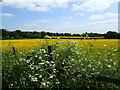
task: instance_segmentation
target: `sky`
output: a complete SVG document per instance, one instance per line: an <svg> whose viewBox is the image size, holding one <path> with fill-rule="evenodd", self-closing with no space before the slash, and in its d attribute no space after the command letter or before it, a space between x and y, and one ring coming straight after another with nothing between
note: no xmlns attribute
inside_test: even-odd
<svg viewBox="0 0 120 90"><path fill-rule="evenodd" d="M3 0L5 1L1 3L2 8L2 12L0 13L0 17L2 17L2 26L0 26L0 28L3 28L9 30L13 30L32 31L45 31L49 32L76 33L92 32L97 33L105 33L108 31L118 31L118 0L43 0L34 0L34 3L33 0Z"/></svg>

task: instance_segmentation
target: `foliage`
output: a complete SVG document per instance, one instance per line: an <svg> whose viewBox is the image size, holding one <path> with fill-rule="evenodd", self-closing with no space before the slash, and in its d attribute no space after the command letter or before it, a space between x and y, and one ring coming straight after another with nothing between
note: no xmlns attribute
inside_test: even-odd
<svg viewBox="0 0 120 90"><path fill-rule="evenodd" d="M120 38L120 33L109 31L105 34L93 33L86 33L88 32L81 34L77 34L73 33L75 34L67 33L59 33L45 32L44 31L38 32L34 31L34 32L27 31L25 32L24 30L24 32L20 30L13 31L9 31L5 29L0 29L1 32L2 30L2 37L3 41L5 39L26 39L30 38L28 39L33 38L31 39L35 38L39 38L43 39L46 35L51 36L72 36L87 37L104 37L108 39L116 39Z"/></svg>
<svg viewBox="0 0 120 90"><path fill-rule="evenodd" d="M116 38L120 39L120 33L109 31L108 30L107 34L106 34L103 36L107 39L112 39L110 38L114 39Z"/></svg>
<svg viewBox="0 0 120 90"><path fill-rule="evenodd" d="M107 47L105 48L85 48L81 45L77 45L78 42L73 42L67 41L65 45L61 47L60 47L63 42L58 41L60 42L56 42L52 45L55 47L56 53L55 51L56 57L56 61L50 60L50 55L48 54L47 43L41 43L40 41L40 46L36 46L28 53L22 52L18 52L15 56L11 51L9 52L3 52L2 56L3 56L3 83L3 88L54 88L58 89L69 88L73 89L76 88L88 89L89 88L105 88L116 89L120 89L120 86L112 83L103 82L89 79L91 75L97 75L106 76L108 77L120 79L119 75L120 71L117 67L118 67L118 55L117 57L118 52L118 48L114 48L108 49Z"/></svg>

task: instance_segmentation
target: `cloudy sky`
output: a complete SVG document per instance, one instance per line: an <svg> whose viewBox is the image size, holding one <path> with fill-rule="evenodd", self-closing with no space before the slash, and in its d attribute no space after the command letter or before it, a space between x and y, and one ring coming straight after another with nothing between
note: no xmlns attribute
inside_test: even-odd
<svg viewBox="0 0 120 90"><path fill-rule="evenodd" d="M80 33L86 32L90 32L105 33L108 31L118 31L118 0L72 0L74 1L68 0L43 0L34 0L34 3L33 0L4 0L4 1L2 4L2 11L0 14L1 17L2 15L2 27L0 27L0 28L4 28L10 30L14 30L19 29L25 31L40 31L59 32Z"/></svg>

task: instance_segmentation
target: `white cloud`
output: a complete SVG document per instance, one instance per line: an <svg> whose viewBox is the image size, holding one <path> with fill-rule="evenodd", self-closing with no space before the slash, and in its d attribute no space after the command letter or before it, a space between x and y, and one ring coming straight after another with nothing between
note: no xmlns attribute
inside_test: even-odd
<svg viewBox="0 0 120 90"><path fill-rule="evenodd" d="M55 19L47 19L45 20L39 20L32 22L35 23L51 23L55 21Z"/></svg>
<svg viewBox="0 0 120 90"><path fill-rule="evenodd" d="M76 13L76 15L83 16L85 15L82 13Z"/></svg>
<svg viewBox="0 0 120 90"><path fill-rule="evenodd" d="M66 8L68 5L68 0L61 1L59 0L55 1L57 0L48 0L50 1L44 0L46 1L38 0L33 0L35 1L31 0L10 0L12 1L8 0L5 0L3 4L3 6L9 6L17 8L21 9L19 8L24 8L28 10L35 11L39 11L46 12L52 9L53 8L59 8L57 7L62 8Z"/></svg>
<svg viewBox="0 0 120 90"><path fill-rule="evenodd" d="M38 31L42 31L55 32L59 32L66 33L64 32L75 33L79 33L90 32L105 33L108 31L117 31L118 33L118 20L117 19L113 19L113 20L100 21L93 23L84 24L78 25L66 24L59 26L53 26L39 27L34 27L34 25L30 27L25 27L27 28L23 27L22 26L22 30L30 30L33 31L31 30Z"/></svg>
<svg viewBox="0 0 120 90"><path fill-rule="evenodd" d="M39 20L33 21L29 23L22 25L25 27L35 27L39 25L41 25L47 23L47 24L50 23L54 23L55 21L55 19L45 19L43 20Z"/></svg>
<svg viewBox="0 0 120 90"><path fill-rule="evenodd" d="M91 20L98 20L106 18L115 17L117 17L119 15L115 13L104 13L106 14L96 15L92 15L88 18Z"/></svg>
<svg viewBox="0 0 120 90"><path fill-rule="evenodd" d="M74 19L74 17L70 16L71 17L67 17L70 19Z"/></svg>
<svg viewBox="0 0 120 90"><path fill-rule="evenodd" d="M16 15L9 13L8 13L0 13L0 16L7 17L12 17Z"/></svg>
<svg viewBox="0 0 120 90"><path fill-rule="evenodd" d="M47 27L47 30L53 32L63 32L78 33L90 32L105 33L110 30L113 31L118 31L118 20L114 19L116 20L110 20L104 21L93 23L78 25L69 25L61 26Z"/></svg>
<svg viewBox="0 0 120 90"><path fill-rule="evenodd" d="M113 3L118 2L117 0L89 0L85 1L82 3L73 4L72 6L72 10L80 10L93 12L98 11L102 11L110 7Z"/></svg>
<svg viewBox="0 0 120 90"><path fill-rule="evenodd" d="M64 2L68 1L71 2L79 2L88 1L86 0L4 0L4 2L54 2L52 1L57 2L55 1Z"/></svg>
<svg viewBox="0 0 120 90"><path fill-rule="evenodd" d="M101 11L106 9L110 7L113 3L118 2L118 0L105 0L107 1L103 0L48 0L50 1L46 0L33 0L35 1L31 0L4 0L4 1L3 5L6 6L11 6L17 8L26 8L27 10L36 11L41 11L46 12L52 9L60 7L61 8L65 8L69 5L68 2L78 2L77 4L73 4L72 6L72 10L79 10L90 11L94 11L92 12L97 11Z"/></svg>
<svg viewBox="0 0 120 90"><path fill-rule="evenodd" d="M67 21L61 23L65 24L71 24L71 22Z"/></svg>

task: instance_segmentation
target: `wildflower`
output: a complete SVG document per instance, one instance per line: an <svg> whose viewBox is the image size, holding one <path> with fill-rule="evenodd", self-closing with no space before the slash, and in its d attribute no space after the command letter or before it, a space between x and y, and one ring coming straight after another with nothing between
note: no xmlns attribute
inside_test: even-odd
<svg viewBox="0 0 120 90"><path fill-rule="evenodd" d="M111 66L112 65L108 65L109 69Z"/></svg>
<svg viewBox="0 0 120 90"><path fill-rule="evenodd" d="M38 41L39 41L39 39L35 40Z"/></svg>
<svg viewBox="0 0 120 90"><path fill-rule="evenodd" d="M46 82L48 84L51 82Z"/></svg>
<svg viewBox="0 0 120 90"><path fill-rule="evenodd" d="M57 69L52 69L55 71Z"/></svg>
<svg viewBox="0 0 120 90"><path fill-rule="evenodd" d="M55 54L58 56L59 56L59 54Z"/></svg>
<svg viewBox="0 0 120 90"><path fill-rule="evenodd" d="M41 55L40 57L39 55L39 59L42 59Z"/></svg>
<svg viewBox="0 0 120 90"><path fill-rule="evenodd" d="M37 76L39 74L34 74Z"/></svg>
<svg viewBox="0 0 120 90"><path fill-rule="evenodd" d="M77 44L79 42L75 41L72 41L72 43Z"/></svg>
<svg viewBox="0 0 120 90"><path fill-rule="evenodd" d="M47 54L43 55L46 56L50 56Z"/></svg>
<svg viewBox="0 0 120 90"><path fill-rule="evenodd" d="M59 84L61 82L56 82L56 84Z"/></svg>
<svg viewBox="0 0 120 90"><path fill-rule="evenodd" d="M35 66L38 71L38 66L37 65Z"/></svg>
<svg viewBox="0 0 120 90"><path fill-rule="evenodd" d="M38 63L42 65L46 63Z"/></svg>
<svg viewBox="0 0 120 90"><path fill-rule="evenodd" d="M80 62L81 62L81 60L77 60Z"/></svg>
<svg viewBox="0 0 120 90"><path fill-rule="evenodd" d="M34 45L37 47L38 47L38 45Z"/></svg>
<svg viewBox="0 0 120 90"><path fill-rule="evenodd" d="M28 76L31 77L31 75Z"/></svg>
<svg viewBox="0 0 120 90"><path fill-rule="evenodd" d="M13 84L10 84L10 86L13 86Z"/></svg>
<svg viewBox="0 0 120 90"><path fill-rule="evenodd" d="M58 41L58 43L62 44L61 43L63 42Z"/></svg>
<svg viewBox="0 0 120 90"><path fill-rule="evenodd" d="M91 64L89 64L88 67L91 68Z"/></svg>
<svg viewBox="0 0 120 90"><path fill-rule="evenodd" d="M76 44L75 47L76 47L80 46Z"/></svg>
<svg viewBox="0 0 120 90"><path fill-rule="evenodd" d="M53 75L51 75L50 78L53 78Z"/></svg>
<svg viewBox="0 0 120 90"><path fill-rule="evenodd" d="M27 60L26 63L29 63L30 61L31 60Z"/></svg>
<svg viewBox="0 0 120 90"><path fill-rule="evenodd" d="M35 57L38 57L36 54Z"/></svg>
<svg viewBox="0 0 120 90"><path fill-rule="evenodd" d="M34 68L35 67L31 67L32 71Z"/></svg>
<svg viewBox="0 0 120 90"><path fill-rule="evenodd" d="M38 81L37 78L38 77L33 77L32 76L31 81L34 81L32 82Z"/></svg>
<svg viewBox="0 0 120 90"><path fill-rule="evenodd" d="M118 63L114 62L113 61L113 65L116 65Z"/></svg>
<svg viewBox="0 0 120 90"><path fill-rule="evenodd" d="M18 59L21 61L22 61L22 58Z"/></svg>
<svg viewBox="0 0 120 90"><path fill-rule="evenodd" d="M114 56L115 56L115 54L111 54Z"/></svg>
<svg viewBox="0 0 120 90"><path fill-rule="evenodd" d="M46 83L42 83L43 86L46 86Z"/></svg>
<svg viewBox="0 0 120 90"><path fill-rule="evenodd" d="M87 60L87 58L83 59L86 60Z"/></svg>
<svg viewBox="0 0 120 90"><path fill-rule="evenodd" d="M40 75L39 78L42 78L42 75Z"/></svg>
<svg viewBox="0 0 120 90"><path fill-rule="evenodd" d="M51 62L47 61L45 62L48 64Z"/></svg>
<svg viewBox="0 0 120 90"><path fill-rule="evenodd" d="M26 61L26 59L23 59L23 61Z"/></svg>
<svg viewBox="0 0 120 90"><path fill-rule="evenodd" d="M56 69L53 69L53 73L56 73Z"/></svg>
<svg viewBox="0 0 120 90"><path fill-rule="evenodd" d="M52 60L51 63L54 63Z"/></svg>
<svg viewBox="0 0 120 90"><path fill-rule="evenodd" d="M46 50L44 49L40 49L40 52L46 53Z"/></svg>
<svg viewBox="0 0 120 90"><path fill-rule="evenodd" d="M55 65L56 64L53 64L53 68Z"/></svg>
<svg viewBox="0 0 120 90"><path fill-rule="evenodd" d="M30 50L33 52L34 52L34 50Z"/></svg>
<svg viewBox="0 0 120 90"><path fill-rule="evenodd" d="M44 48L43 53L46 53L46 50Z"/></svg>
<svg viewBox="0 0 120 90"><path fill-rule="evenodd" d="M71 61L74 61L74 59L71 59Z"/></svg>
<svg viewBox="0 0 120 90"><path fill-rule="evenodd" d="M101 65L101 63L102 62L98 61L98 64Z"/></svg>
<svg viewBox="0 0 120 90"><path fill-rule="evenodd" d="M79 52L76 52L76 54L79 54Z"/></svg>
<svg viewBox="0 0 120 90"><path fill-rule="evenodd" d="M31 67L29 68L34 69L33 65L32 64L28 66Z"/></svg>
<svg viewBox="0 0 120 90"><path fill-rule="evenodd" d="M107 45L104 45L104 47L107 47Z"/></svg>
<svg viewBox="0 0 120 90"><path fill-rule="evenodd" d="M109 51L108 54L111 54Z"/></svg>
<svg viewBox="0 0 120 90"><path fill-rule="evenodd" d="M40 60L43 62L45 60Z"/></svg>
<svg viewBox="0 0 120 90"><path fill-rule="evenodd" d="M98 52L98 55L100 55L102 54Z"/></svg>
<svg viewBox="0 0 120 90"><path fill-rule="evenodd" d="M109 60L112 61L112 59Z"/></svg>
<svg viewBox="0 0 120 90"><path fill-rule="evenodd" d="M22 52L19 53L22 54Z"/></svg>
<svg viewBox="0 0 120 90"><path fill-rule="evenodd" d="M42 69L39 70L42 71Z"/></svg>
<svg viewBox="0 0 120 90"><path fill-rule="evenodd" d="M99 74L99 72L95 73L98 74Z"/></svg>

